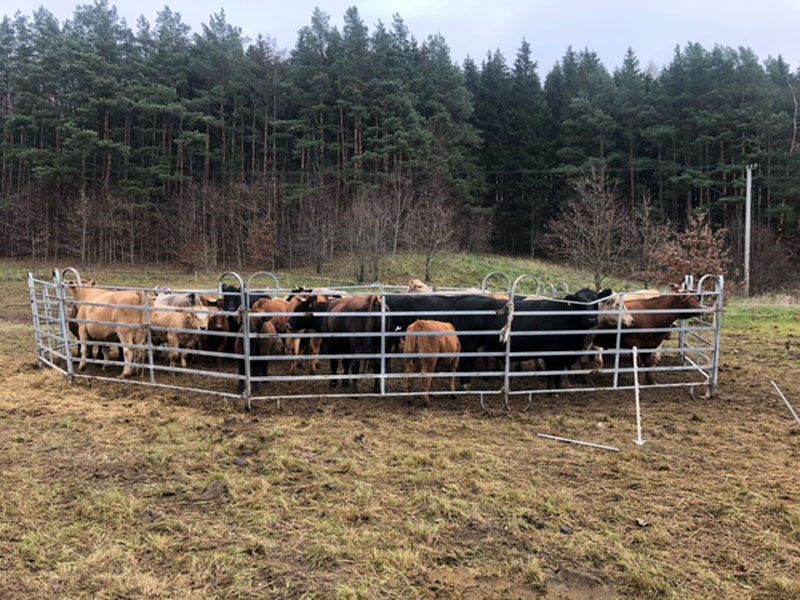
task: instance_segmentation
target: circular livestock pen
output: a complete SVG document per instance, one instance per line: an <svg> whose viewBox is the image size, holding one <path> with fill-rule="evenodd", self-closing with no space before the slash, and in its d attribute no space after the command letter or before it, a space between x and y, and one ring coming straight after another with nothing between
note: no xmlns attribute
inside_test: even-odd
<svg viewBox="0 0 800 600"><path fill-rule="evenodd" d="M718 382L724 281L721 276L690 277L667 291L620 292L584 290L571 292L566 284L543 284L530 274L511 280L505 273L490 272L476 289L445 288L431 293L408 293L404 287L379 284L321 289L283 288L274 273L258 272L245 279L235 272L223 273L215 289L180 289L110 286L82 280L75 268L54 271L52 280L27 274L39 365L55 369L68 377L107 380L243 399L249 409L252 401L339 397L474 395L484 407L487 399L497 398L507 410L515 399L526 409L536 394L592 392L660 387L703 387L706 395L715 394ZM643 376L646 381L634 384L634 375ZM501 290L490 284L502 280Z"/></svg>

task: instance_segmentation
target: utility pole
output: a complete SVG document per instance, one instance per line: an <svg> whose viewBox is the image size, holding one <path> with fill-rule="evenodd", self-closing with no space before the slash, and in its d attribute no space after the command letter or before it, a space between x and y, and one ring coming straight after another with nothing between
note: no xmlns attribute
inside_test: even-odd
<svg viewBox="0 0 800 600"><path fill-rule="evenodd" d="M745 220L745 238L744 261L744 280L745 296L750 297L750 256L751 234L751 214L752 192L752 171L758 168L758 164L748 164L746 167L746 197Z"/></svg>

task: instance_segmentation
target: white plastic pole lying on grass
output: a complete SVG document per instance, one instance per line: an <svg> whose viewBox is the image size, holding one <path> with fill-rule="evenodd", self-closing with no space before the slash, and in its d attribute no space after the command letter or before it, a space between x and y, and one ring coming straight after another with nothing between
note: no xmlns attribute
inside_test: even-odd
<svg viewBox="0 0 800 600"><path fill-rule="evenodd" d="M641 446L646 442L642 438L641 416L640 403L640 393L638 375L638 349L635 345L632 349L633 371L635 395L637 429L637 439L635 443Z"/></svg>
<svg viewBox="0 0 800 600"><path fill-rule="evenodd" d="M619 448L597 444L573 439L550 435L546 434L538 433L538 437L564 442L596 448L617 452L619 452Z"/></svg>
<svg viewBox="0 0 800 600"><path fill-rule="evenodd" d="M796 412L782 392L774 381L771 381L771 383L778 393L783 400L786 404L797 423L800 424L800 418Z"/></svg>

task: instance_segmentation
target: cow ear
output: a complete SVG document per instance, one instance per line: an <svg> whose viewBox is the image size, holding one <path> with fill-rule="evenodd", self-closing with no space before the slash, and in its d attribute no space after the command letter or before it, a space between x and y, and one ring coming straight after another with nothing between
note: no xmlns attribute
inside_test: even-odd
<svg viewBox="0 0 800 600"><path fill-rule="evenodd" d="M87 285L92 286L97 285L97 280L95 279L93 279L84 285Z"/></svg>
<svg viewBox="0 0 800 600"><path fill-rule="evenodd" d="M598 298L604 298L612 295L613 291L609 288L605 289L604 289L598 293Z"/></svg>
<svg viewBox="0 0 800 600"><path fill-rule="evenodd" d="M571 294L564 297L564 300L569 301L576 301L576 296Z"/></svg>
<svg viewBox="0 0 800 600"><path fill-rule="evenodd" d="M674 292L678 292L682 291L680 284L670 283L668 286L670 290Z"/></svg>

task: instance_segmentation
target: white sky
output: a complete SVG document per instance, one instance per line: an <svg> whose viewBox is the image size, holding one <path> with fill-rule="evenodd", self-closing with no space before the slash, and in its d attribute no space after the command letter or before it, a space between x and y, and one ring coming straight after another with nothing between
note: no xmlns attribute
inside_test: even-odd
<svg viewBox="0 0 800 600"><path fill-rule="evenodd" d="M685 45L687 41L698 42L710 49L716 43L731 47L750 46L762 60L781 54L795 70L800 64L800 0L764 0L757 2L705 0L483 0L305 0L248 2L241 0L141 0L121 3L110 0L131 28L135 28L137 16L144 15L152 24L158 11L166 4L197 32L212 13L224 8L229 23L242 29L244 35L254 39L259 33L274 38L280 48L292 49L298 29L309 23L313 8L317 6L330 15L332 24L341 28L344 11L354 3L370 30L379 19L389 25L394 13L399 13L416 39L423 40L430 34L441 33L449 44L453 59L460 64L468 54L479 63L489 50L499 49L511 65L522 37L531 43L540 73L543 77L571 44L576 49L587 47L596 51L609 70L619 65L628 46L633 47L644 69L651 62L660 68L670 61L676 44ZM77 3L73 0L50 0L42 4L61 21L70 18ZM12 15L18 10L31 14L33 4L23 0L0 0L0 14Z"/></svg>

